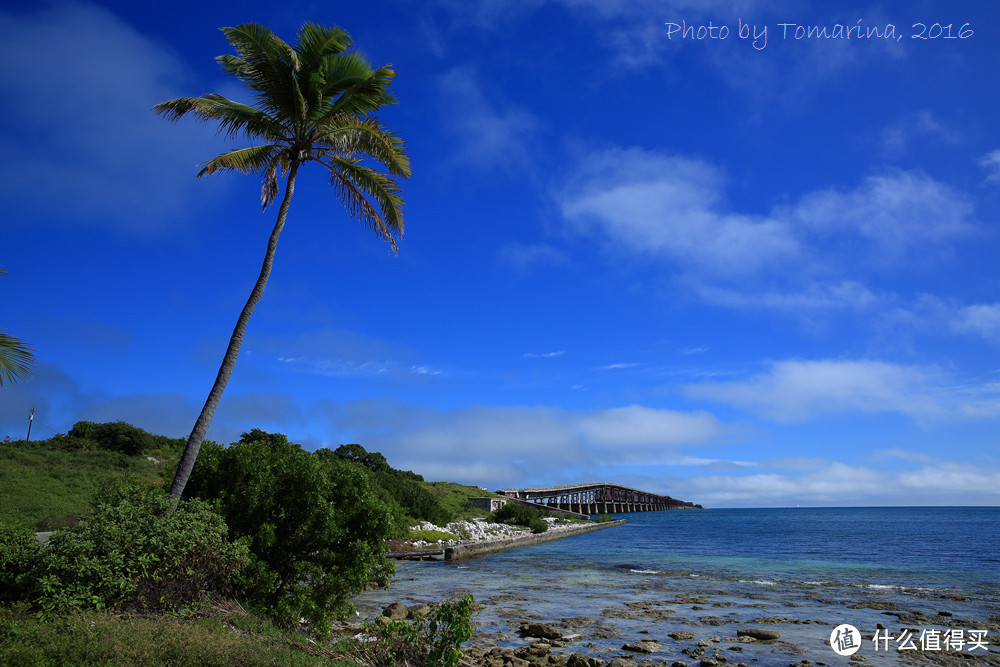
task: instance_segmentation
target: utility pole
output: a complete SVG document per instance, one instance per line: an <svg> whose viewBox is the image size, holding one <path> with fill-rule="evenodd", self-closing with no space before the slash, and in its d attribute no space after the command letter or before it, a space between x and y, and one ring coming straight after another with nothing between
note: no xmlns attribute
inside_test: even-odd
<svg viewBox="0 0 1000 667"><path fill-rule="evenodd" d="M34 407L33 407L29 416L29 423L26 441L30 441L30 433L33 420L33 416L35 409Z"/></svg>

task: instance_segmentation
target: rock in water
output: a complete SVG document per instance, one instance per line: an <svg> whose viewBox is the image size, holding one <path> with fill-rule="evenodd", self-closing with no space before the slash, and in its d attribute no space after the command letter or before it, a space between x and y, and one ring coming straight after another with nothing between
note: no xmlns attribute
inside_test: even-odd
<svg viewBox="0 0 1000 667"><path fill-rule="evenodd" d="M624 644L622 648L625 650L637 653L652 653L660 650L662 645L656 640L641 640Z"/></svg>
<svg viewBox="0 0 1000 667"><path fill-rule="evenodd" d="M557 629L549 625L538 623L532 623L526 622L521 624L519 631L522 636L527 636L542 639L562 639L562 633Z"/></svg>
<svg viewBox="0 0 1000 667"><path fill-rule="evenodd" d="M773 641L780 638L780 632L775 630L769 630L749 628L745 629L737 629L737 637L751 637L760 641Z"/></svg>
<svg viewBox="0 0 1000 667"><path fill-rule="evenodd" d="M392 620L399 620L406 619L409 613L409 610L407 606L398 602L394 602L384 608L382 615Z"/></svg>

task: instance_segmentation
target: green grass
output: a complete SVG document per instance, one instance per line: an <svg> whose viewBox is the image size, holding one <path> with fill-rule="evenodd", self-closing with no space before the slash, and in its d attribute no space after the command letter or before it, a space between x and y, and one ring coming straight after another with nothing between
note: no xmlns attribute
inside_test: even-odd
<svg viewBox="0 0 1000 667"><path fill-rule="evenodd" d="M80 515L89 510L89 500L101 481L109 476L132 472L151 481L162 483L165 478L172 477L175 463L167 461L159 464L149 461L143 456L129 456L118 452L96 449L77 451L66 451L53 446L49 441L32 442L16 441L0 443L0 515L8 522L24 525L36 531L45 531L74 525Z"/></svg>
<svg viewBox="0 0 1000 667"><path fill-rule="evenodd" d="M430 543L435 543L439 540L455 540L459 537L449 532L430 530L422 530L420 531L411 531L407 539L413 542L421 540Z"/></svg>
<svg viewBox="0 0 1000 667"><path fill-rule="evenodd" d="M211 667L282 665L291 667L330 666L355 666L356 662L343 656L334 642L313 643L296 633L283 631L247 614L222 614L196 619L119 617L106 612L90 611L43 619L16 607L0 607L0 664L14 666L61 667L65 665L96 665L116 667L165 665Z"/></svg>
<svg viewBox="0 0 1000 667"><path fill-rule="evenodd" d="M424 482L424 486L434 494L445 508L454 515L454 520L464 520L488 516L488 512L474 508L469 502L470 497L500 497L496 494L489 492L474 486L468 486L450 482Z"/></svg>

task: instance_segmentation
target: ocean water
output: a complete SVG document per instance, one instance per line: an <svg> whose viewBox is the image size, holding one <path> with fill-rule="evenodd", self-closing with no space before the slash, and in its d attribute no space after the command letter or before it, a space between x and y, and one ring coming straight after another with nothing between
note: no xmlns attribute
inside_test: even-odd
<svg viewBox="0 0 1000 667"><path fill-rule="evenodd" d="M581 638L562 652L579 652L607 659L623 655L622 643L651 638L661 640L662 651L639 659L698 661L683 652L705 639L731 663L786 665L806 660L845 665L848 658L835 654L829 644L831 631L843 622L856 626L864 639L859 653L869 665L920 664L925 657L895 641L906 627L931 636L947 631L978 632L988 647L951 646L974 664L1000 664L1000 507L715 509L621 514L628 524L534 546L509 550L462 562L400 562L391 588L367 593L355 601L362 615L371 615L390 602L424 603L471 593L483 606L476 616L481 644L516 647L526 643L515 631L522 620L553 622ZM778 630L782 639L772 644L735 644L736 630L748 627ZM891 640L879 648L870 640L881 624ZM692 631L696 641L674 641L667 634L676 630ZM924 654L936 652L930 640Z"/></svg>

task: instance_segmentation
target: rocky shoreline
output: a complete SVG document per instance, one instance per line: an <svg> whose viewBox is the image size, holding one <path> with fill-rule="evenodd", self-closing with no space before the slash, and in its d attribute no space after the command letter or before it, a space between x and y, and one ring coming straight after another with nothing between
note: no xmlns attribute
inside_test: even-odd
<svg viewBox="0 0 1000 667"><path fill-rule="evenodd" d="M432 542L423 540L410 541L394 540L389 543L391 557L415 560L425 560L424 555L443 556L445 560L460 560L515 547L532 545L625 524L625 520L612 521L597 523L569 522L551 517L543 519L549 526L545 532L535 534L528 528L488 522L484 519L477 519L452 522L443 527L437 526L429 522L423 522L412 527L412 531L454 534L455 539L440 539Z"/></svg>
<svg viewBox="0 0 1000 667"><path fill-rule="evenodd" d="M822 667L826 665L847 664L858 667L875 664L905 665L916 667L1000 666L1000 653L995 645L988 650L976 653L936 650L893 651L878 655L862 652L848 659L829 653L829 662L804 658L810 652L794 640L803 633L792 631L795 626L819 626L813 632L828 635L831 629L826 621L775 616L763 616L750 620L750 627L739 627L732 633L718 633L717 629L730 623L719 616L705 615L697 621L678 618L668 606L679 605L706 610L728 605L703 596L681 597L659 603L627 603L621 608L606 608L599 618L583 617L565 618L548 621L510 619L507 632L478 634L463 648L463 666L470 667L746 667L756 666ZM995 638L1000 630L1000 615L985 624L943 616L931 619L917 615L916 621L953 626L957 628L980 624ZM430 612L430 606L423 604L409 606L397 602L386 606L381 615L385 621L409 618ZM611 619L647 620L655 629L625 630ZM913 613L881 610L885 615L897 617L900 622L914 620ZM618 650L605 648L603 658L592 655L599 642L619 646ZM862 632L864 642L869 643L876 630L886 626L879 624L874 628ZM698 631L670 629L677 626L694 627Z"/></svg>
<svg viewBox="0 0 1000 667"><path fill-rule="evenodd" d="M625 562L584 563L592 555L573 541L510 553L458 562L400 563L392 587L368 594L358 604L362 617L398 618L426 611L437 602L471 593L475 596L477 633L463 648L465 667L813 667L848 665L855 667L952 667L977 665L1000 667L1000 599L958 591L912 587L863 587L799 580L778 582L765 579L713 576L681 570L675 572L655 571ZM904 650L872 648L876 631L889 632L897 638L906 630L944 632L950 628L957 632L987 631L988 650ZM529 536L528 531L481 521L443 527L450 533L464 532L463 539L418 545L423 548L442 550L468 544L501 544ZM832 631L841 623L851 623L861 631L861 650L850 658L836 655L829 644ZM553 525L553 535L571 528Z"/></svg>

